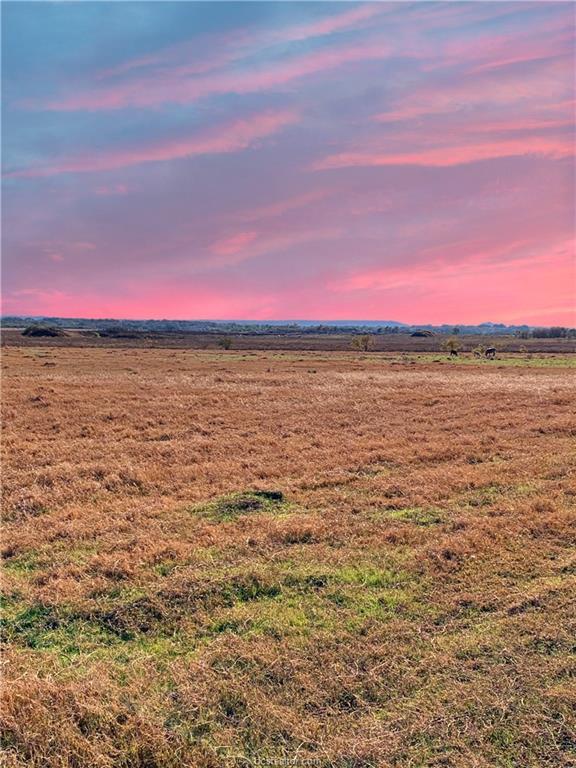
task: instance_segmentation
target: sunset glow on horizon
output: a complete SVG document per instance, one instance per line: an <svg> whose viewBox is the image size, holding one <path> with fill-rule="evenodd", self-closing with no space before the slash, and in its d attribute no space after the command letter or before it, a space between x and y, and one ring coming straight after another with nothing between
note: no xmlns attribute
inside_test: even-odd
<svg viewBox="0 0 576 768"><path fill-rule="evenodd" d="M399 2L395 3L293 2L137 2L54 3L4 2L3 7L3 314L75 317L259 320L390 320L411 323L482 323L576 326L574 5L567 2Z"/></svg>

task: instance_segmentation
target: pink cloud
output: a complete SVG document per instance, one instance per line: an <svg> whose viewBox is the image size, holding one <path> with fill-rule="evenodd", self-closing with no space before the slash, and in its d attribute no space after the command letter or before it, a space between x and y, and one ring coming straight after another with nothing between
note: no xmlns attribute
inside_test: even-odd
<svg viewBox="0 0 576 768"><path fill-rule="evenodd" d="M321 228L296 231L291 229L282 231L262 234L252 233L242 233L217 241L218 250L214 250L214 244L210 249L210 256L203 260L200 260L192 271L208 272L241 263L262 256L270 256L275 253L311 243L337 239L344 233L340 227Z"/></svg>
<svg viewBox="0 0 576 768"><path fill-rule="evenodd" d="M68 173L96 172L112 170L146 163L166 161L202 155L228 153L243 150L251 146L258 140L272 135L287 126L297 121L298 117L297 112L285 110L283 111L266 111L247 118L240 119L200 132L189 138L163 141L130 149L111 150L101 153L84 154L74 157L64 158L54 165L39 166L8 173L6 177L42 177Z"/></svg>
<svg viewBox="0 0 576 768"><path fill-rule="evenodd" d="M557 159L574 156L574 145L570 139L561 139L531 137L515 140L497 140L485 143L477 143L460 146L450 146L426 148L413 152L399 152L392 154L350 152L331 155L313 164L313 170L323 170L347 167L369 167L411 165L431 167L447 167L506 157L525 156L539 156Z"/></svg>
<svg viewBox="0 0 576 768"><path fill-rule="evenodd" d="M68 317L117 318L136 318L144 316L172 319L202 318L211 319L245 318L264 319L273 316L276 300L275 293L263 291L251 292L247 290L240 292L232 286L213 285L209 282L201 283L196 278L194 283L173 282L156 280L112 292L108 290L101 292L80 290L73 293L57 290L47 290L36 287L22 289L5 294L2 309L4 314L38 315Z"/></svg>
<svg viewBox="0 0 576 768"><path fill-rule="evenodd" d="M69 242L53 240L51 241L33 241L29 243L29 247L35 250L39 249L50 260L56 263L61 263L67 258L75 255L79 253L96 250L96 244L86 241L75 241Z"/></svg>
<svg viewBox="0 0 576 768"><path fill-rule="evenodd" d="M357 27L383 13L386 8L375 3L368 3L336 15L324 18L317 21L288 28L278 33L279 37L287 41L300 41L310 38L328 35L338 31Z"/></svg>
<svg viewBox="0 0 576 768"><path fill-rule="evenodd" d="M96 73L96 80L102 80L122 75L135 69L139 69L150 65L157 64L162 58L157 54L149 54L151 55L138 57L133 59L127 60L115 66L104 69Z"/></svg>
<svg viewBox="0 0 576 768"><path fill-rule="evenodd" d="M211 246L211 250L215 255L224 256L233 255L245 249L245 247L254 241L257 236L257 232L253 231L249 231L247 232L241 232L226 238L217 241Z"/></svg>
<svg viewBox="0 0 576 768"><path fill-rule="evenodd" d="M301 208L325 198L331 194L331 191L327 189L316 189L280 201L269 205L259 207L236 214L235 218L244 221L252 221L277 217L287 212Z"/></svg>
<svg viewBox="0 0 576 768"><path fill-rule="evenodd" d="M385 14L394 14L395 8L369 3L330 17L278 30L238 31L214 38L198 39L174 46L158 53L128 61L98 75L101 80L154 65L157 71L110 84L103 84L41 104L24 105L60 111L117 109L131 106L152 107L168 103L187 104L208 96L226 93L247 93L277 88L293 80L352 63L385 58L394 52L420 60L435 68L439 47L428 40L419 24L427 14L411 11L415 27L409 32L391 26L392 34L369 36L361 41L271 62L264 68L248 64L256 50L261 52L277 44L288 44L364 26ZM518 40L508 34L493 38L486 34L476 42L444 44L441 58L441 66L472 64L479 67L487 66L498 56L521 61L537 60L548 55L557 55L556 37L558 22L549 28L548 41ZM467 12L448 13L448 19L466 20ZM431 17L442 25L446 22L442 13L435 12ZM201 60L189 62L199 47L204 52ZM222 69L234 63L234 69Z"/></svg>
<svg viewBox="0 0 576 768"><path fill-rule="evenodd" d="M538 62L564 54L570 57L572 40L568 14L555 16L547 21L541 21L537 27L529 26L525 29L517 29L513 32L496 33L491 29L477 35L472 39L462 39L458 36L444 44L441 57L435 56L424 67L428 71L442 67L458 66L460 70L471 72L480 72L492 69L502 69L518 64L528 65L534 62Z"/></svg>
<svg viewBox="0 0 576 768"><path fill-rule="evenodd" d="M524 65L535 62L544 61L552 56L547 52L540 55L534 51L529 51L525 53L519 53L509 56L504 55L500 58L493 59L480 64L472 69L471 72L476 73L505 68L520 64Z"/></svg>
<svg viewBox="0 0 576 768"><path fill-rule="evenodd" d="M90 89L84 92L43 104L24 105L59 111L92 110L92 111L125 108L130 106L151 107L169 103L189 104L199 99L219 94L232 93L242 94L277 88L297 79L352 63L386 58L391 50L389 43L383 39L378 41L366 41L361 45L342 46L290 58L277 63L271 63L264 67L242 70L237 69L217 73L203 77L182 76L170 70L163 74L138 79L106 87Z"/></svg>
<svg viewBox="0 0 576 768"><path fill-rule="evenodd" d="M527 248L528 244L524 241L515 241L505 244L482 241L468 241L464 240L423 249L418 252L416 262L405 266L391 266L355 272L345 278L331 282L330 289L337 291L353 291L371 289L393 289L413 284L424 279L442 282L447 276L456 275L460 277L464 271L475 272L481 269L498 266L498 259L513 258ZM513 262L518 265L518 258Z"/></svg>
<svg viewBox="0 0 576 768"><path fill-rule="evenodd" d="M482 122L478 121L463 127L469 132L486 133L498 133L535 131L543 129L573 129L574 122L568 113L564 116L550 117L533 115L526 115L522 117L496 118Z"/></svg>
<svg viewBox="0 0 576 768"><path fill-rule="evenodd" d="M384 123L403 121L412 121L416 118L424 118L435 115L452 115L477 109L481 118L483 109L494 108L513 110L537 109L543 111L573 97L572 57L568 56L562 59L549 60L541 64L536 71L519 71L509 72L504 76L499 72L491 70L454 76L450 80L433 84L427 83L410 90L407 94L397 99L390 109L375 116L375 120Z"/></svg>
<svg viewBox="0 0 576 768"><path fill-rule="evenodd" d="M448 260L437 258L404 266L357 271L342 279L333 281L329 287L347 307L357 302L365 306L365 313L384 302L389 313L408 322L450 322L450 318L459 322L478 323L496 316L502 322L533 322L551 324L574 325L573 285L575 276L573 255L576 243L572 239L533 247L516 241L508 246L494 245L479 251L471 245L461 244L461 255ZM418 314L407 309L415 300Z"/></svg>
<svg viewBox="0 0 576 768"><path fill-rule="evenodd" d="M110 185L102 185L97 187L95 191L97 195L102 196L107 196L126 195L129 191L127 186L123 184L112 184Z"/></svg>
<svg viewBox="0 0 576 768"><path fill-rule="evenodd" d="M256 319L303 317L314 319L357 317L379 319L392 318L408 322L449 322L476 323L491 319L506 322L530 322L536 324L574 325L573 289L574 273L574 241L570 240L533 247L518 241L500 249L498 244L460 243L461 257L458 261L456 242L448 265L437 256L434 261L375 270L358 270L339 282L302 281L292 284L288 290L280 286L239 290L233 279L226 281L222 274L179 278L171 281L148 276L127 285L114 284L100 292L81 289L71 292L34 287L6 293L4 313L128 318L133 317L197 318L217 319L250 317Z"/></svg>
<svg viewBox="0 0 576 768"><path fill-rule="evenodd" d="M573 34L564 21L560 23L556 19L547 24L539 26L536 36L532 30L526 37L507 35L496 37L488 37L484 44L460 47L460 55L465 59L470 58L476 54L478 62L471 68L470 73L480 73L492 70L501 70L521 64L526 67L534 63L540 63L550 59L553 65L558 57L571 57L573 44Z"/></svg>
<svg viewBox="0 0 576 768"><path fill-rule="evenodd" d="M74 301L75 297L58 290L46 289L35 287L30 287L4 293L2 296L2 313L9 314L35 315L42 314L51 315L55 316L59 314L58 310L66 306L68 301Z"/></svg>
<svg viewBox="0 0 576 768"><path fill-rule="evenodd" d="M131 59L97 73L96 80L103 80L121 75L135 70L153 66L165 67L169 65L171 75L184 75L203 74L223 67L232 62L248 58L254 54L254 50L261 51L276 44L285 44L330 35L335 32L358 29L385 11L385 7L371 2L343 12L306 23L274 29L270 28L256 31L248 29L238 29L224 34L214 35L207 35L168 47L156 53ZM189 61L200 48L204 51L218 51L210 55L205 53L196 61ZM180 66L175 63L182 58L186 63Z"/></svg>

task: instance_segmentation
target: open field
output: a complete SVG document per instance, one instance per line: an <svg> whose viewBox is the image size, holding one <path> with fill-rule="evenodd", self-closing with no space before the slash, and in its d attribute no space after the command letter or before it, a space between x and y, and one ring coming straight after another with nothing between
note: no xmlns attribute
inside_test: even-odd
<svg viewBox="0 0 576 768"><path fill-rule="evenodd" d="M36 339L17 346L3 348L4 488L4 758L7 768L208 768L276 764L350 768L555 768L576 765L574 702L576 485L574 355L501 352L497 361L457 360L418 347L386 354L128 348L126 341L91 347Z"/></svg>
<svg viewBox="0 0 576 768"><path fill-rule="evenodd" d="M94 347L115 349L132 348L220 349L219 344L224 336L231 339L233 350L335 351L351 351L353 335L332 333L325 334L301 333L272 334L184 333L133 333L131 337L100 337L93 332L67 330L67 336L52 338L22 336L22 329L2 329L2 341L3 345L30 347ZM495 346L500 354L513 352L533 354L545 353L568 354L576 353L576 338L521 339L511 335L462 335L457 338L463 352L470 352L478 346ZM411 337L409 333L389 334L378 334L371 335L372 352L397 353L436 352L443 351L445 342L450 336L443 334L437 334L431 337Z"/></svg>

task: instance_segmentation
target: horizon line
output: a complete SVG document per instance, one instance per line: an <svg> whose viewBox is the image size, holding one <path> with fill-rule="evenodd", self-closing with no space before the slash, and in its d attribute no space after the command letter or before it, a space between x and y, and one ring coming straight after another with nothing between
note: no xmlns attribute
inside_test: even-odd
<svg viewBox="0 0 576 768"><path fill-rule="evenodd" d="M178 323L199 323L240 324L244 323L256 325L298 325L303 324L320 325L324 324L358 326L367 325L372 325L408 327L442 327L446 326L461 327L470 327L491 326L539 328L566 327L572 326L544 325L539 325L523 322L508 323L497 321L484 321L476 323L444 322L440 323L424 322L408 322L389 319L385 320L357 319L297 319L289 318L260 320L244 318L229 319L223 318L198 318L132 317L97 317L69 316L38 314L1 314L0 319L0 326L6 318L25 319L44 319L98 322L155 322Z"/></svg>

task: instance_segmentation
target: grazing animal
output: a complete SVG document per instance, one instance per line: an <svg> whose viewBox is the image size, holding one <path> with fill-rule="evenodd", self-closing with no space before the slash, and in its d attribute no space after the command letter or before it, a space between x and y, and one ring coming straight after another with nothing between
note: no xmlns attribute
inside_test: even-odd
<svg viewBox="0 0 576 768"><path fill-rule="evenodd" d="M496 348L494 347L490 347L485 350L485 357L488 359L494 359L496 355Z"/></svg>
<svg viewBox="0 0 576 768"><path fill-rule="evenodd" d="M458 354L458 350L454 349L451 349L450 352L450 357L457 357L459 353Z"/></svg>

